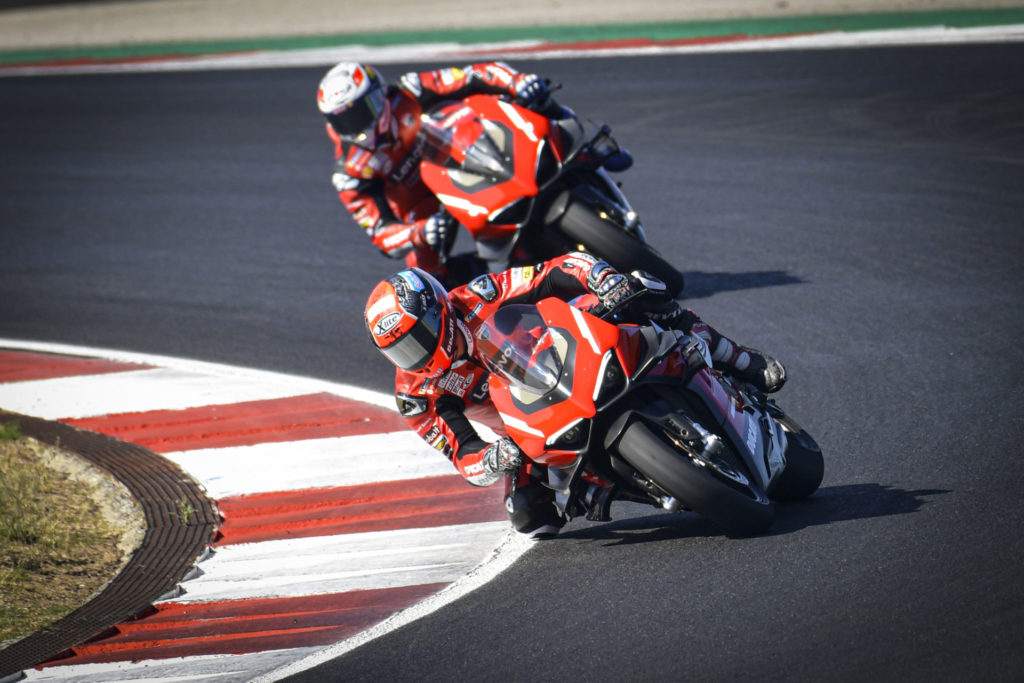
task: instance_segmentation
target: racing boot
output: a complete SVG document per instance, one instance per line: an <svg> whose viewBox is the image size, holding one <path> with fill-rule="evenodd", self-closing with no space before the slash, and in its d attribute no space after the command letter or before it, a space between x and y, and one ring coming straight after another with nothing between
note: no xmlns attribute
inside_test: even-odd
<svg viewBox="0 0 1024 683"><path fill-rule="evenodd" d="M780 362L764 353L750 348L733 344L733 350L727 359L720 360L713 354L714 368L745 382L751 384L764 393L773 393L781 389L786 380L785 368Z"/></svg>
<svg viewBox="0 0 1024 683"><path fill-rule="evenodd" d="M764 393L773 393L781 389L786 380L785 368L780 362L764 353L738 344L722 334L703 321L690 310L686 310L681 323L677 328L700 336L707 341L712 355L713 367L725 374L752 385Z"/></svg>
<svg viewBox="0 0 1024 683"><path fill-rule="evenodd" d="M519 532L535 540L554 538L568 521L556 503L554 491L544 486L538 481L530 476L528 465L524 464L519 468L518 472L509 474L506 478L505 504L511 524Z"/></svg>
<svg viewBox="0 0 1024 683"><path fill-rule="evenodd" d="M610 515L610 506L615 497L615 489L614 485L604 486L590 482L583 496L583 503L586 511L585 515L587 520L594 521L609 521L612 519Z"/></svg>

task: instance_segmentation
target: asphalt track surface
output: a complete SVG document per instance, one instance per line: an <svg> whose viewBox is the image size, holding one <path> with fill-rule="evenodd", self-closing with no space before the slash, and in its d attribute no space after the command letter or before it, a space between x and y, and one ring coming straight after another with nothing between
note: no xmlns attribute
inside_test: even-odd
<svg viewBox="0 0 1024 683"><path fill-rule="evenodd" d="M572 523L559 539L536 546L502 576L458 602L294 680L506 680L546 678L733 680L1017 680L1024 661L1024 598L1020 459L1024 390L1021 258L1024 254L1024 44L991 45L530 62L530 67L566 85L560 98L586 116L610 122L638 161L622 180L654 243L688 275L688 304L722 330L785 361L791 378L778 400L816 436L826 454L826 480L812 500L782 508L772 533L752 539L728 538L696 516L619 503L609 524ZM377 254L344 214L329 186L330 151L312 97L321 68L4 79L0 91L0 336L158 353L294 373L388 391L391 373L360 330L359 313L372 282L399 267Z"/></svg>

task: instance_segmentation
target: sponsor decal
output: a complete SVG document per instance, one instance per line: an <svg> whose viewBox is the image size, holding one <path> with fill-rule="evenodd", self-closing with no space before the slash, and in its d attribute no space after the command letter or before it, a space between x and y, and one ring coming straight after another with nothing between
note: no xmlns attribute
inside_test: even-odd
<svg viewBox="0 0 1024 683"><path fill-rule="evenodd" d="M440 78L442 85L449 86L456 82L464 77L464 73L462 69L458 68L447 68L440 71Z"/></svg>
<svg viewBox="0 0 1024 683"><path fill-rule="evenodd" d="M480 404L484 403L488 400L489 388L488 378L490 374L485 372L481 375L480 380L467 398L467 400L473 403Z"/></svg>
<svg viewBox="0 0 1024 683"><path fill-rule="evenodd" d="M413 272L405 270L400 272L399 276L407 282L411 288L417 291L423 291L425 288L423 281Z"/></svg>
<svg viewBox="0 0 1024 683"><path fill-rule="evenodd" d="M376 223L376 218L375 213L369 207L364 205L355 212L354 217L360 226L368 230L373 228Z"/></svg>
<svg viewBox="0 0 1024 683"><path fill-rule="evenodd" d="M747 415L746 423L747 423L746 446L751 453L756 455L757 453L756 449L758 440L757 437L757 429L756 420Z"/></svg>
<svg viewBox="0 0 1024 683"><path fill-rule="evenodd" d="M469 321L475 318L480 312L483 308L484 305L483 302L478 302L472 311L465 315L465 321Z"/></svg>
<svg viewBox="0 0 1024 683"><path fill-rule="evenodd" d="M374 329L374 334L377 336L381 336L387 333L398 324L402 317L402 314L398 312L394 312L385 316L375 324Z"/></svg>
<svg viewBox="0 0 1024 683"><path fill-rule="evenodd" d="M474 335L470 332L468 327L462 319L456 319L456 323L463 336L463 338L466 344L466 350L465 352L468 357L472 357L475 351L475 346ZM455 338L452 334L452 351L454 351L455 343Z"/></svg>
<svg viewBox="0 0 1024 683"><path fill-rule="evenodd" d="M455 370L450 370L441 377L437 383L437 389L449 393L456 395L461 398L465 397L466 393L472 385L475 378L475 374L471 373L465 376L458 374Z"/></svg>
<svg viewBox="0 0 1024 683"><path fill-rule="evenodd" d="M424 138L418 137L413 147L405 157L394 172L390 175L390 179L394 182L401 182L406 179L414 180L419 177L419 163L422 159L425 142Z"/></svg>
<svg viewBox="0 0 1024 683"><path fill-rule="evenodd" d="M368 167L382 174L388 174L391 170L393 168L394 162L385 150L380 150L371 157L368 163Z"/></svg>
<svg viewBox="0 0 1024 683"><path fill-rule="evenodd" d="M534 274L534 270L533 266L527 266L525 267L513 268L510 273L512 289L515 289L532 281Z"/></svg>
<svg viewBox="0 0 1024 683"><path fill-rule="evenodd" d="M596 264L596 260L589 260L584 259L579 256L574 256L565 259L561 264L561 268L566 271L571 271L575 270L588 271Z"/></svg>
<svg viewBox="0 0 1024 683"><path fill-rule="evenodd" d="M447 438L442 436L430 445L447 457L451 457L453 450L449 444Z"/></svg>
<svg viewBox="0 0 1024 683"><path fill-rule="evenodd" d="M386 238L382 242L384 246L390 248L405 243L408 239L412 228L407 228L392 235Z"/></svg>

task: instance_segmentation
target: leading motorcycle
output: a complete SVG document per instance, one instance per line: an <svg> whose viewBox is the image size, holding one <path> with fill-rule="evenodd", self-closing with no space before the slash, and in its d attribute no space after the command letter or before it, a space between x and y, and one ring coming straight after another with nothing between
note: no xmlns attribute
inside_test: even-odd
<svg viewBox="0 0 1024 683"><path fill-rule="evenodd" d="M474 239L476 254L496 272L515 265L530 264L572 251L588 251L624 272L641 269L658 276L677 297L684 289L684 276L648 244L641 220L601 163L620 150L606 125L589 134L582 122L567 109L546 99L535 111L497 96L476 95L444 105L422 115L418 143L424 148L419 175L450 215L463 225ZM447 256L453 240L447 241L442 256Z"/></svg>
<svg viewBox="0 0 1024 683"><path fill-rule="evenodd" d="M770 399L751 386L714 371L708 346L702 338L650 324L617 323L614 312L607 312L604 319L553 297L532 305L511 305L501 308L478 328L475 338L481 356L490 372L489 393L512 439L536 466L530 474L555 492L556 503L566 516L608 521L612 499L651 503L668 511L693 510L734 535L753 535L764 531L773 523L775 502L799 500L812 494L820 485L824 469L822 452L811 436Z"/></svg>

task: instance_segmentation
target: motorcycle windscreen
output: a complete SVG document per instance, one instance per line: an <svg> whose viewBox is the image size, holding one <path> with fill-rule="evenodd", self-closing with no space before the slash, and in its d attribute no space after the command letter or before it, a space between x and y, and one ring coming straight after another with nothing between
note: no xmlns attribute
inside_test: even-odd
<svg viewBox="0 0 1024 683"><path fill-rule="evenodd" d="M489 371L502 377L512 386L533 395L541 396L555 389L558 385L563 365L556 348L557 339L548 328L536 307L528 305L511 305L502 308L480 326L476 334L477 351Z"/></svg>

